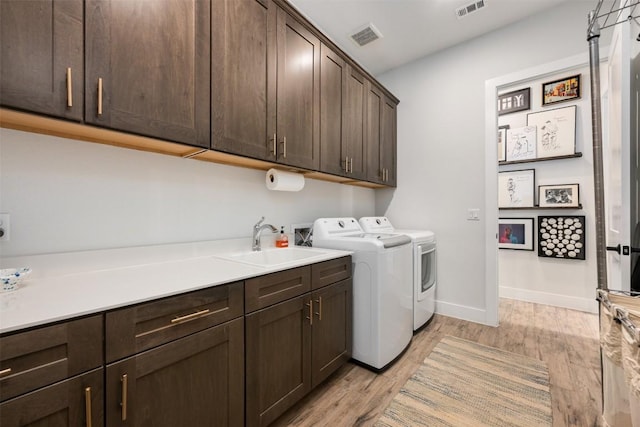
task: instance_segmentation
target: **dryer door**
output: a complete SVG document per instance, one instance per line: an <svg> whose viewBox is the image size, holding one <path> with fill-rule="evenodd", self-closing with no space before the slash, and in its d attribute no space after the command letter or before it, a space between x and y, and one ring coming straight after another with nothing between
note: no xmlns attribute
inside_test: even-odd
<svg viewBox="0 0 640 427"><path fill-rule="evenodd" d="M426 298L427 292L436 284L436 248L435 243L425 243L417 245L416 260L415 264L417 268L416 274L416 278L420 283L416 283L417 291L417 300L422 301Z"/></svg>

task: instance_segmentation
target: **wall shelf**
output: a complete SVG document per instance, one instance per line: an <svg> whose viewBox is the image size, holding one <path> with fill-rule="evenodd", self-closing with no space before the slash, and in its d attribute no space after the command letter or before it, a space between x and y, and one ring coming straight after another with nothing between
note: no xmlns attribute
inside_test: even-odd
<svg viewBox="0 0 640 427"><path fill-rule="evenodd" d="M579 210L583 208L581 203L577 206L572 206L564 207L566 206L552 207L542 207L535 205L537 206L529 207L499 207L499 210L555 210L559 209L566 210Z"/></svg>
<svg viewBox="0 0 640 427"><path fill-rule="evenodd" d="M541 158L533 159L520 160L510 161L499 161L498 164L499 166L513 164L527 163L554 160L583 157L583 155L580 151L570 155L566 155L550 157Z"/></svg>

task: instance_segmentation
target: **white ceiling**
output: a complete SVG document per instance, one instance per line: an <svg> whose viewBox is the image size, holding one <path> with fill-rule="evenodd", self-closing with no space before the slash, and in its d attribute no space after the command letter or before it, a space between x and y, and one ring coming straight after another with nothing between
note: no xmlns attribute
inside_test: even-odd
<svg viewBox="0 0 640 427"><path fill-rule="evenodd" d="M514 23L548 8L554 7L566 1L589 1L587 0L485 0L485 7L460 19L456 18L455 9L468 4L473 0L289 0L297 9L319 28L342 49L372 74L376 75L424 56L455 45L507 25ZM351 40L350 35L369 23L373 23L384 37L362 47ZM592 0L595 8L597 0Z"/></svg>

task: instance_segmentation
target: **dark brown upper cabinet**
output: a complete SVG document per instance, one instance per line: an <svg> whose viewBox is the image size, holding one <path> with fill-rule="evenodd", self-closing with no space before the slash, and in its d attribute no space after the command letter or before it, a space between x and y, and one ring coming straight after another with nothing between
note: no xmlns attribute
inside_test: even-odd
<svg viewBox="0 0 640 427"><path fill-rule="evenodd" d="M392 186L396 186L396 112L397 103L382 93L383 92L371 83L367 89L366 102L367 102L366 127L367 151L367 180L376 183Z"/></svg>
<svg viewBox="0 0 640 427"><path fill-rule="evenodd" d="M348 169L348 176L357 179L366 179L366 142L365 138L366 132L365 126L366 122L366 88L368 83L364 76L349 65L347 68L346 85L346 94L344 112L344 131L343 158L347 158L349 162Z"/></svg>
<svg viewBox="0 0 640 427"><path fill-rule="evenodd" d="M217 0L213 2L212 59L212 148L219 150L293 166L316 170L319 165L319 88L320 41L315 35L285 11L270 0Z"/></svg>
<svg viewBox="0 0 640 427"><path fill-rule="evenodd" d="M320 68L321 78L320 107L321 116L320 123L320 169L325 172L340 175L348 175L349 167L349 160L348 155L344 149L344 113L346 93L346 85L347 65L343 58L326 45L322 43Z"/></svg>
<svg viewBox="0 0 640 427"><path fill-rule="evenodd" d="M85 122L92 124L132 133L208 148L210 144L210 16L210 0L185 0L181 1L161 0L86 0L85 52L86 82Z"/></svg>
<svg viewBox="0 0 640 427"><path fill-rule="evenodd" d="M1 0L0 5L0 105L78 121L82 120L83 110L83 0Z"/></svg>

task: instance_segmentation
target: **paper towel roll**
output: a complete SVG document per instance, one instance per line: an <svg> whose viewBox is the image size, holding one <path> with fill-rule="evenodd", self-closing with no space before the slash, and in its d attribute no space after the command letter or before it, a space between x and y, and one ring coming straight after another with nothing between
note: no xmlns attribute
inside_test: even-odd
<svg viewBox="0 0 640 427"><path fill-rule="evenodd" d="M299 191L303 188L305 183L304 176L301 174L283 171L275 169L271 169L267 171L265 182L268 189L276 191Z"/></svg>

